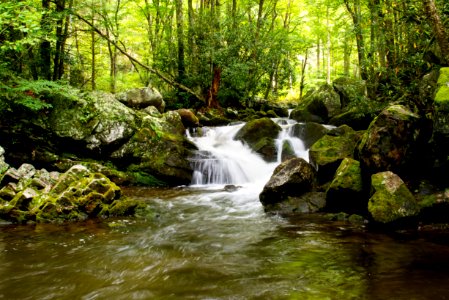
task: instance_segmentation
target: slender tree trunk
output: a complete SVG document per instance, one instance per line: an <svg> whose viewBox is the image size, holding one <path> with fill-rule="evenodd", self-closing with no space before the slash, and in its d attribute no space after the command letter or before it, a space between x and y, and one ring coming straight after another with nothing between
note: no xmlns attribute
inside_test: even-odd
<svg viewBox="0 0 449 300"><path fill-rule="evenodd" d="M96 90L96 62L95 43L95 30L92 28L95 26L94 9L94 0L92 0L91 5L92 3L92 11L91 22L92 26L91 31L91 88L92 90Z"/></svg>
<svg viewBox="0 0 449 300"><path fill-rule="evenodd" d="M59 74L61 73L60 69L62 68L61 62L64 61L61 59L63 55L62 50L63 52L63 44L65 43L65 39L63 33L64 21L64 17L60 16L57 22L56 29L56 42L54 58L53 63L53 80L57 80L60 79ZM65 0L55 0L56 6L56 12L61 15L65 8Z"/></svg>
<svg viewBox="0 0 449 300"><path fill-rule="evenodd" d="M51 44L49 40L45 39L40 43L40 64L39 62L40 70L41 77L47 80L52 80L51 67ZM41 20L41 28L49 35L51 31L50 18L49 14L51 1L49 0L42 0L42 4L43 12Z"/></svg>
<svg viewBox="0 0 449 300"><path fill-rule="evenodd" d="M303 60L301 60L301 71L300 88L300 93L299 97L300 101L302 99L305 86L305 79L306 69L308 57L308 49L306 49L305 54L305 56Z"/></svg>
<svg viewBox="0 0 449 300"><path fill-rule="evenodd" d="M368 78L367 65L365 53L365 47L364 38L362 30L361 17L361 13L360 0L354 0L354 4L353 9L349 3L349 0L344 0L347 9L351 16L353 20L354 29L356 37L357 49L359 64L360 71L360 75L363 80L367 80Z"/></svg>
<svg viewBox="0 0 449 300"><path fill-rule="evenodd" d="M442 55L443 59L446 64L449 64L449 43L448 36L445 29L444 25L442 23L434 1L435 0L423 0L424 5L426 14L430 22Z"/></svg>
<svg viewBox="0 0 449 300"><path fill-rule="evenodd" d="M178 67L177 69L178 73L178 77L177 81L181 83L184 81L185 75L185 53L184 38L183 25L184 27L183 15L183 11L182 0L176 0L176 23L177 31L178 53Z"/></svg>

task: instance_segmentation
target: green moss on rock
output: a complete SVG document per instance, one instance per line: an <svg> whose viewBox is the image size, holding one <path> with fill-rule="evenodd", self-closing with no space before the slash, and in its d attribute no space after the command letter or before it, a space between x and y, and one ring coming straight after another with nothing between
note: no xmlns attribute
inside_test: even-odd
<svg viewBox="0 0 449 300"><path fill-rule="evenodd" d="M415 198L400 177L389 171L383 172L372 175L372 188L374 192L368 203L368 209L375 221L382 223L388 223L396 221L403 218L415 216L419 213L420 208Z"/></svg>

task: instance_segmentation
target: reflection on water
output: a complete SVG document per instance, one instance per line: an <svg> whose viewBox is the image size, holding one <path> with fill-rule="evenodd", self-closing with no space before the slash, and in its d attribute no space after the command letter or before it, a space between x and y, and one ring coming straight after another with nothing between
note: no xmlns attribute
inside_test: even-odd
<svg viewBox="0 0 449 300"><path fill-rule="evenodd" d="M288 220L265 215L253 195L244 188L232 193L217 187L205 190L187 188L166 190L134 189L125 192L152 204L158 214L154 220L117 219L62 226L48 225L24 226L1 225L0 230L0 299L444 299L449 298L449 246L416 236L404 235L395 236L372 232L343 223L330 222L321 216L306 216Z"/></svg>

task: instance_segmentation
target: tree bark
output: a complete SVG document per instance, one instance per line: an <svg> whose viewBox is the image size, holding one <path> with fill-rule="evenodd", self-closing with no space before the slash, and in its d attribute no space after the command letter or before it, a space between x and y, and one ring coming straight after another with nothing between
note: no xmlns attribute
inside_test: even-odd
<svg viewBox="0 0 449 300"><path fill-rule="evenodd" d="M423 0L423 2L426 14L430 22L437 41L443 58L445 64L449 64L449 41L447 37L447 34L441 20L435 4L434 0Z"/></svg>

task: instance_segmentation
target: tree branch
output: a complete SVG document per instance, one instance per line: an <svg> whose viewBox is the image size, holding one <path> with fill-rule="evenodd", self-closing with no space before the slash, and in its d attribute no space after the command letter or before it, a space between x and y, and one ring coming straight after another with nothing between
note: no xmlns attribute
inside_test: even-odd
<svg viewBox="0 0 449 300"><path fill-rule="evenodd" d="M205 103L205 98L195 92L189 88L171 79L165 74L158 70L154 69L147 65L146 65L135 58L131 55L116 42L111 39L93 24L91 22L75 12L72 12L76 17L85 23L89 26L101 37L109 42L133 63L154 74L168 84L174 87L184 91L190 94L199 100Z"/></svg>

